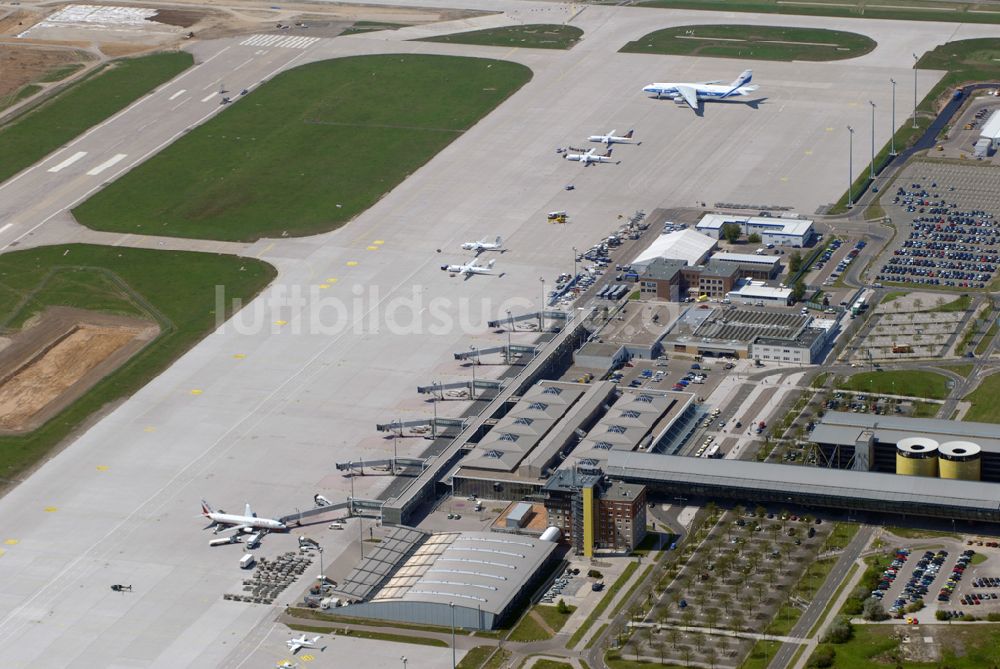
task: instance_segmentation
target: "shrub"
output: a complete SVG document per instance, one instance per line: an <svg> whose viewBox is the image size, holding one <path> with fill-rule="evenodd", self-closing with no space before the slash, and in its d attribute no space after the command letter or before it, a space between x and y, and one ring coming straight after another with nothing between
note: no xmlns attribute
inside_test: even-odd
<svg viewBox="0 0 1000 669"><path fill-rule="evenodd" d="M863 617L867 620L876 621L885 620L889 617L880 601L874 597L870 597L864 601L863 608Z"/></svg>
<svg viewBox="0 0 1000 669"><path fill-rule="evenodd" d="M602 579L603 575L599 570L591 569L587 572L587 576L591 578Z"/></svg>
<svg viewBox="0 0 1000 669"><path fill-rule="evenodd" d="M822 640L823 643L838 644L847 643L853 636L853 626L847 617L840 616L830 626Z"/></svg>
<svg viewBox="0 0 1000 669"><path fill-rule="evenodd" d="M912 602L905 607L905 613L913 613L919 611L925 607L924 601L921 599L917 599Z"/></svg>
<svg viewBox="0 0 1000 669"><path fill-rule="evenodd" d="M564 615L568 615L571 611L570 607L567 605L563 599L560 599L557 604L557 610L560 614Z"/></svg>
<svg viewBox="0 0 1000 669"><path fill-rule="evenodd" d="M808 667L824 668L833 667L836 655L834 648L832 646L823 644L817 647L817 648L809 662Z"/></svg>

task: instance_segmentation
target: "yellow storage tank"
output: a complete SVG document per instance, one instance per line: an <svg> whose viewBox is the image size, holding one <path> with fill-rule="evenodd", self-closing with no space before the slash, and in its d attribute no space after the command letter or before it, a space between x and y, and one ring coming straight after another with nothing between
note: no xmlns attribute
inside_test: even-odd
<svg viewBox="0 0 1000 669"><path fill-rule="evenodd" d="M952 441L941 444L938 449L940 478L979 481L981 477L981 447L975 443L963 441Z"/></svg>
<svg viewBox="0 0 1000 669"><path fill-rule="evenodd" d="M938 468L938 443L932 439L921 437L912 437L900 440L896 446L896 473L902 475L936 477Z"/></svg>

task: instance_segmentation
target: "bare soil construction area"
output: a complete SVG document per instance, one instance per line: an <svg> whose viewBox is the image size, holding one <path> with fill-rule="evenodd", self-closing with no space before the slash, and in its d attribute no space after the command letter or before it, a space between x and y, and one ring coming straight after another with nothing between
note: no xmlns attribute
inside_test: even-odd
<svg viewBox="0 0 1000 669"><path fill-rule="evenodd" d="M60 73L65 72L66 76L75 71L77 66L93 59L92 55L73 49L64 49L46 48L32 45L16 46L0 43L0 100L13 94L24 86L39 81L61 79Z"/></svg>
<svg viewBox="0 0 1000 669"><path fill-rule="evenodd" d="M159 334L159 325L147 320L99 313L63 307L52 307L29 321L21 331L5 339L0 355L0 433L23 433L39 426L129 359Z"/></svg>

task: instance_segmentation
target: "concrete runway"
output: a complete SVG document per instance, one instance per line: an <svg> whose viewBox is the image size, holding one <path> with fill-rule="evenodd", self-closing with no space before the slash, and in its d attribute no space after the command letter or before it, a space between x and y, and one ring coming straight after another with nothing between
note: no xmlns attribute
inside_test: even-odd
<svg viewBox="0 0 1000 669"><path fill-rule="evenodd" d="M516 59L536 73L529 84L351 224L333 233L305 239L264 240L241 250L276 264L281 276L268 291L1 500L0 655L5 667L183 667L265 665L282 647L269 633L274 608L222 601L221 594L239 590L238 547L209 548L198 512L201 497L230 510L249 500L261 516L278 515L309 506L314 492L342 500L351 487L333 468L333 462L391 454L392 444L375 434L374 422L431 415L414 390L418 383L467 379L470 372L453 361L452 352L506 340L483 329L485 319L537 306L543 283L572 268L572 247L585 248L617 226L619 213L717 200L785 204L809 213L844 190L847 122L866 136L869 98L887 110L889 76L906 83L910 44L930 45L934 24L851 21L849 25L890 43L875 65L842 63L752 63L765 100L756 110L742 104L708 104L704 116L641 95L641 85L657 79L701 80L735 76L745 63L614 53L625 41L659 26L733 19L724 15L589 6L579 17L589 36L571 52L545 52L393 41L379 34L320 40L298 50L239 44L244 38L189 45L201 64L0 187L0 248L79 241L148 245L152 241L84 230L66 214L71 206L219 110L218 83L236 92L284 68L315 60L364 53L446 53ZM585 168L558 158L554 147L579 144L590 133L634 127L643 145L615 147L622 164ZM501 277L449 278L438 265L467 258L458 243L502 233L510 251L496 258ZM348 541L343 533L309 530L325 545L330 562ZM271 536L264 543L264 556L294 549L293 537ZM369 476L355 481L357 496L374 496L387 481ZM211 243L159 240L163 248L232 249ZM548 225L543 214L556 208L570 211L570 225ZM767 24L814 25L817 18L767 16ZM980 28L937 25L939 42ZM324 652L310 666L336 666L337 654ZM883 115L875 139L885 142L891 125ZM931 73L920 73L920 95L937 80ZM441 415L457 415L465 404L440 404ZM111 593L110 583L132 583L132 594ZM419 451L424 445L403 439L399 450ZM523 14L536 5L507 2ZM857 141L856 165L866 152ZM902 93L897 116L906 117Z"/></svg>

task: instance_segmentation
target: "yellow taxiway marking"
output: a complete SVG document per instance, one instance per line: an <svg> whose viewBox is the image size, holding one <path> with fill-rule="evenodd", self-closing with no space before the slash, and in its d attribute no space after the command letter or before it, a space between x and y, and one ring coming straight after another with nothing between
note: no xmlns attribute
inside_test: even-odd
<svg viewBox="0 0 1000 669"><path fill-rule="evenodd" d="M233 355L234 360L235 359L242 359L246 358L246 354L240 353L238 353Z"/></svg>
<svg viewBox="0 0 1000 669"><path fill-rule="evenodd" d="M97 465L96 468L97 471L104 472L109 470L109 466L105 465Z"/></svg>
<svg viewBox="0 0 1000 669"><path fill-rule="evenodd" d="M780 181L785 182L786 182L790 179L788 178L790 177L784 176L780 178Z"/></svg>
<svg viewBox="0 0 1000 669"><path fill-rule="evenodd" d="M196 396L202 394L203 391L200 389L192 389L191 391L190 389L190 394Z"/></svg>
<svg viewBox="0 0 1000 669"><path fill-rule="evenodd" d="M5 545L15 545L19 543L19 539L6 539L4 542Z"/></svg>
<svg viewBox="0 0 1000 669"><path fill-rule="evenodd" d="M54 506L48 506L43 509L45 513L51 513L55 512L59 509L58 508Z"/></svg>
<svg viewBox="0 0 1000 669"><path fill-rule="evenodd" d="M812 155L813 153L813 151L811 150L806 150L804 151L805 155Z"/></svg>
<svg viewBox="0 0 1000 669"><path fill-rule="evenodd" d="M144 432L150 433L155 431L157 429L153 426L147 426L144 428Z"/></svg>
<svg viewBox="0 0 1000 669"><path fill-rule="evenodd" d="M316 658L312 655L307 654L305 655L300 656L300 659L305 662L310 662L314 660Z"/></svg>
<svg viewBox="0 0 1000 669"><path fill-rule="evenodd" d="M5 553L6 552L2 549L0 549L0 557L2 557Z"/></svg>
<svg viewBox="0 0 1000 669"><path fill-rule="evenodd" d="M367 247L367 250L372 251L378 250L379 248L380 247L373 245L371 245Z"/></svg>
<svg viewBox="0 0 1000 669"><path fill-rule="evenodd" d="M278 320L274 321L274 324L278 326L282 326L287 324L287 321L283 320Z"/></svg>
<svg viewBox="0 0 1000 669"><path fill-rule="evenodd" d="M259 259L260 258L274 247L275 244L273 242L269 244L258 253L256 257Z"/></svg>
<svg viewBox="0 0 1000 669"><path fill-rule="evenodd" d="M825 130L827 132L833 132L834 130L834 128L832 127L826 127Z"/></svg>
<svg viewBox="0 0 1000 669"><path fill-rule="evenodd" d="M318 285L318 287L321 289L327 289L331 286L330 285L329 283L323 283Z"/></svg>
<svg viewBox="0 0 1000 669"><path fill-rule="evenodd" d="M345 264L349 267L353 267L358 265L359 263L356 261L349 261Z"/></svg>
<svg viewBox="0 0 1000 669"><path fill-rule="evenodd" d="M374 240L373 243L375 245L379 245L379 246L384 244L384 240Z"/></svg>
<svg viewBox="0 0 1000 669"><path fill-rule="evenodd" d="M326 279L326 283L331 284L335 283L339 280L335 277L330 277Z"/></svg>

